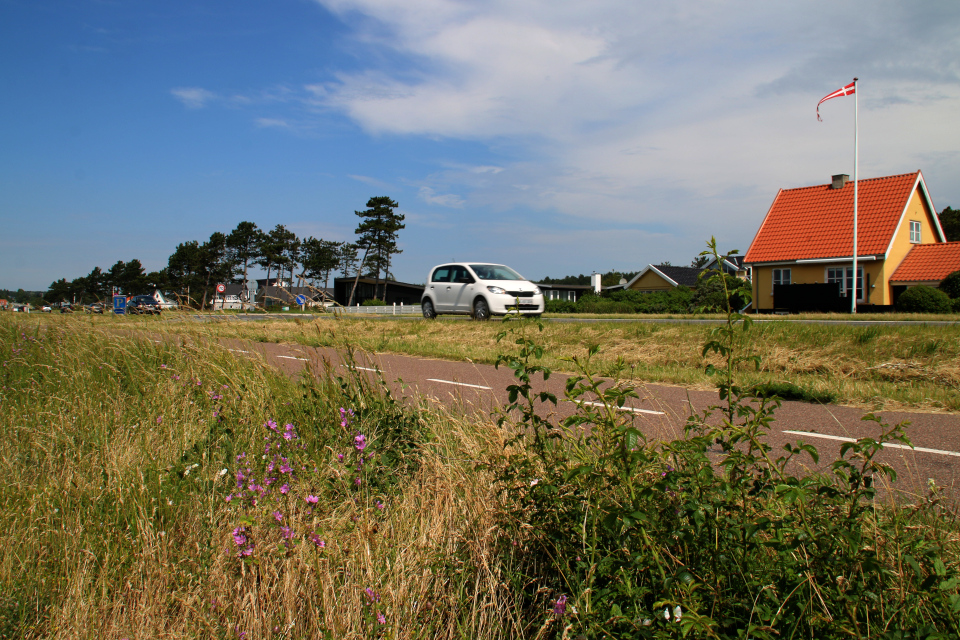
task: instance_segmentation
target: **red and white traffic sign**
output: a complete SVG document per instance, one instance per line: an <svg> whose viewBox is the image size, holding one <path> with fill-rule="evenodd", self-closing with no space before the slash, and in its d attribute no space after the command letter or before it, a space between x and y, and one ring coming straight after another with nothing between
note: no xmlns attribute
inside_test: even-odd
<svg viewBox="0 0 960 640"><path fill-rule="evenodd" d="M223 284L218 284L216 288L217 292L220 293L224 293L227 287Z"/></svg>

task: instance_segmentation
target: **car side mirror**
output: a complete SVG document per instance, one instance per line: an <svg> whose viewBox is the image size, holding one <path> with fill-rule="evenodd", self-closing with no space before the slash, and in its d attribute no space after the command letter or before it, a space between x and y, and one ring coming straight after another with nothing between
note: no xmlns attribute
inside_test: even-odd
<svg viewBox="0 0 960 640"><path fill-rule="evenodd" d="M465 277L458 278L457 281L459 283L463 283L470 284L474 282L473 278L469 276L463 276Z"/></svg>

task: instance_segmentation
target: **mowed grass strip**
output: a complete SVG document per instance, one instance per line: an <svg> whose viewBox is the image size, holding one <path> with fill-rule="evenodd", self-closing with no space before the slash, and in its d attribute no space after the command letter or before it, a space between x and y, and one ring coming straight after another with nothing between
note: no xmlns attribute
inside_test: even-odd
<svg viewBox="0 0 960 640"><path fill-rule="evenodd" d="M809 324L764 318L747 332L745 349L762 357L759 371L744 365L741 380L745 385L777 385L783 397L851 405L874 410L907 409L933 411L960 411L960 325L916 322L900 325ZM500 321L482 322L454 319L435 321L362 317L245 321L227 320L198 322L184 314L168 314L161 318L43 318L44 324L71 321L217 339L224 338L342 348L348 345L368 351L493 364L506 347L495 340L503 326ZM630 322L546 323L538 337L546 348L544 364L560 372L573 372L570 359L584 355L591 344L601 346L595 362L604 373L611 374L622 359L625 376L636 381L681 385L693 388L713 388L715 382L704 373L707 364L720 362L701 355L702 345L716 325L672 322Z"/></svg>

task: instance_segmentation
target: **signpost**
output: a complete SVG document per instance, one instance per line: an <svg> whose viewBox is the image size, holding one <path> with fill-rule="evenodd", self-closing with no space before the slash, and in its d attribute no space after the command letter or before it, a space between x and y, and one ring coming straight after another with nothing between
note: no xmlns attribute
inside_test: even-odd
<svg viewBox="0 0 960 640"><path fill-rule="evenodd" d="M225 284L219 283L221 284L217 284L216 289L217 293L220 295L221 301L221 310L225 309L225 294L226 288Z"/></svg>
<svg viewBox="0 0 960 640"><path fill-rule="evenodd" d="M300 294L295 297L295 302L301 307L301 311L303 311L306 300L306 296L302 294Z"/></svg>
<svg viewBox="0 0 960 640"><path fill-rule="evenodd" d="M127 301L125 296L121 295L113 295L113 310L115 314L121 315L125 314L126 303Z"/></svg>

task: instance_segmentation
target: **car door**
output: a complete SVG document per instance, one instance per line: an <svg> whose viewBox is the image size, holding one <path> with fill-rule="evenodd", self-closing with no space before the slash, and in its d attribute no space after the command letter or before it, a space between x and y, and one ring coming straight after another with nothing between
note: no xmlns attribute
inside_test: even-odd
<svg viewBox="0 0 960 640"><path fill-rule="evenodd" d="M445 265L436 268L433 272L428 286L433 298L436 312L450 312L452 303L450 296L451 277L453 270L452 265Z"/></svg>
<svg viewBox="0 0 960 640"><path fill-rule="evenodd" d="M458 313L470 313L472 302L472 292L474 279L465 266L457 265L453 267L452 280L449 290L451 301L451 311Z"/></svg>

